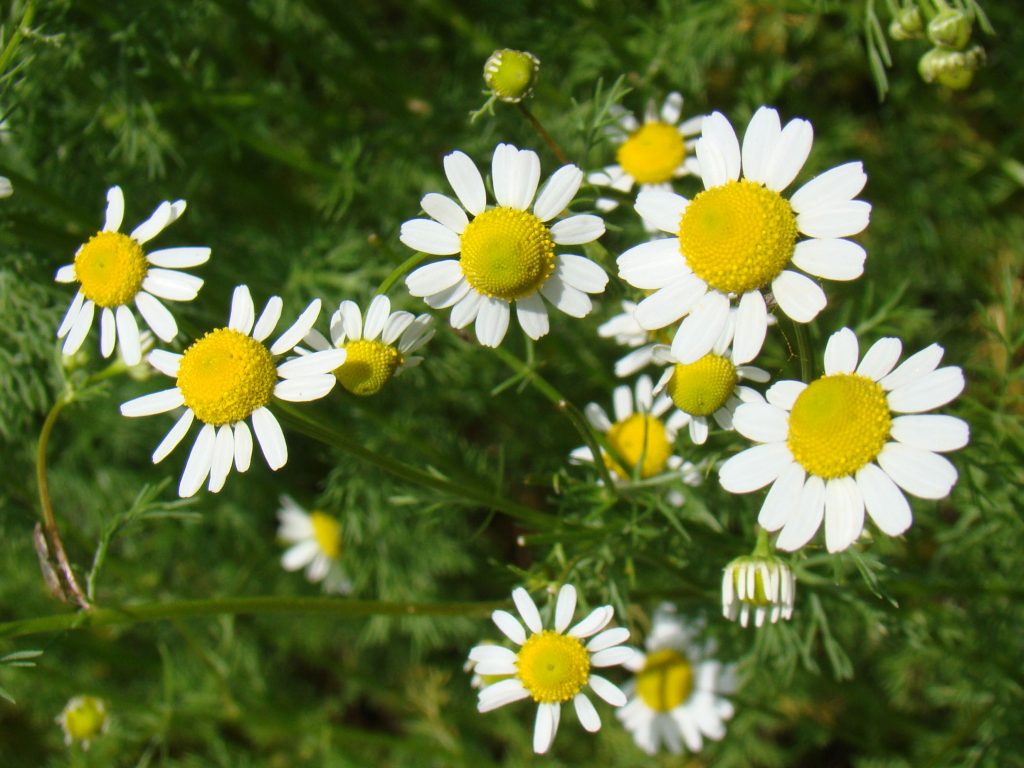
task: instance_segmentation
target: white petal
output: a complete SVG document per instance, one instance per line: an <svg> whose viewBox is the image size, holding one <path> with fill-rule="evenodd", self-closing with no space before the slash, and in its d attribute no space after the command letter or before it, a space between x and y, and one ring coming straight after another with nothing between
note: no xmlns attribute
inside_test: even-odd
<svg viewBox="0 0 1024 768"><path fill-rule="evenodd" d="M485 297L482 302L476 320L475 329L478 340L482 345L489 347L496 347L500 345L508 329L510 317L510 304L501 298Z"/></svg>
<svg viewBox="0 0 1024 768"><path fill-rule="evenodd" d="M605 224L601 217L589 214L580 214L563 219L551 226L550 230L552 238L557 245L573 245L587 243L596 240L605 233Z"/></svg>
<svg viewBox="0 0 1024 768"><path fill-rule="evenodd" d="M230 425L226 424L219 427L217 432L212 463L210 472L208 490L213 493L219 492L222 488L232 466L234 455L234 442L232 429Z"/></svg>
<svg viewBox="0 0 1024 768"><path fill-rule="evenodd" d="M139 364L141 360L141 343L137 321L128 306L122 305L116 308L115 316L121 354L126 364L132 366Z"/></svg>
<svg viewBox="0 0 1024 768"><path fill-rule="evenodd" d="M831 169L817 176L802 186L790 197L790 203L794 211L799 214L823 206L829 206L851 200L857 196L866 184L867 178L861 162L850 162Z"/></svg>
<svg viewBox="0 0 1024 768"><path fill-rule="evenodd" d="M543 296L553 304L561 311L573 317L580 318L585 317L592 309L591 299L584 293L566 284L556 275L552 275L544 284L540 290Z"/></svg>
<svg viewBox="0 0 1024 768"><path fill-rule="evenodd" d="M481 294L474 291L469 291L453 308L450 317L450 323L453 328L460 329L466 327L476 319L485 297Z"/></svg>
<svg viewBox="0 0 1024 768"><path fill-rule="evenodd" d="M251 431L244 421L235 422L234 429L234 461L236 470L241 473L246 472L250 466L253 443Z"/></svg>
<svg viewBox="0 0 1024 768"><path fill-rule="evenodd" d="M181 391L176 387L139 397L122 404L119 408L123 416L130 417L140 417L153 415L166 412L182 406L185 402Z"/></svg>
<svg viewBox="0 0 1024 768"><path fill-rule="evenodd" d="M922 378L927 374L935 370L942 358L944 350L937 344L933 344L908 358L890 374L878 382L885 390L893 390L915 382Z"/></svg>
<svg viewBox="0 0 1024 768"><path fill-rule="evenodd" d="M590 294L603 292L608 282L608 277L602 268L592 261L582 256L570 254L563 254L556 258L556 273L567 285Z"/></svg>
<svg viewBox="0 0 1024 768"><path fill-rule="evenodd" d="M766 486L778 477L793 461L792 455L784 442L755 446L745 450L727 460L719 470L719 481L723 488L734 493L748 493Z"/></svg>
<svg viewBox="0 0 1024 768"><path fill-rule="evenodd" d="M450 255L459 253L461 246L461 241L459 235L438 222L428 219L417 218L403 222L401 226L399 239L404 244L414 250L433 255Z"/></svg>
<svg viewBox="0 0 1024 768"><path fill-rule="evenodd" d="M898 360L902 351L902 342L896 337L884 337L875 342L864 356L857 368L857 373L875 381L882 379L890 373Z"/></svg>
<svg viewBox="0 0 1024 768"><path fill-rule="evenodd" d="M626 706L627 698L620 688L603 677L595 674L591 674L588 681L591 688L597 695L609 704L616 707Z"/></svg>
<svg viewBox="0 0 1024 768"><path fill-rule="evenodd" d="M767 390L766 397L768 402L775 406L784 410L791 410L797 398L808 385L803 382L788 380L784 380L777 383Z"/></svg>
<svg viewBox="0 0 1024 768"><path fill-rule="evenodd" d="M468 224L468 218L464 210L453 200L445 195L437 193L429 193L421 199L421 207L426 213L445 227L457 234L461 234Z"/></svg>
<svg viewBox="0 0 1024 768"><path fill-rule="evenodd" d="M383 330L385 324L390 314L390 301L387 296L377 295L372 301L367 311L363 329L363 339L371 341L376 340Z"/></svg>
<svg viewBox="0 0 1024 768"><path fill-rule="evenodd" d="M787 551L795 551L810 541L820 526L823 518L825 497L825 483L820 477L811 475L807 479L795 510L791 514L776 542L777 548Z"/></svg>
<svg viewBox="0 0 1024 768"><path fill-rule="evenodd" d="M163 350L153 350L147 357L147 361L153 368L167 376L173 377L177 377L178 369L183 355Z"/></svg>
<svg viewBox="0 0 1024 768"><path fill-rule="evenodd" d="M591 666L601 668L621 665L631 659L637 651L629 647L620 645L598 651L591 656Z"/></svg>
<svg viewBox="0 0 1024 768"><path fill-rule="evenodd" d="M772 290L777 302L787 316L798 322L806 323L814 319L827 304L827 298L819 285L809 278L794 271L784 270L772 281Z"/></svg>
<svg viewBox="0 0 1024 768"><path fill-rule="evenodd" d="M301 569L313 562L319 553L319 547L317 541L308 539L299 542L287 550L282 557L282 566L286 571L293 572Z"/></svg>
<svg viewBox="0 0 1024 768"><path fill-rule="evenodd" d="M284 466L287 462L288 455L286 442L279 423L272 413L266 407L262 407L253 412L251 416L257 439L267 462L271 470L276 470Z"/></svg>
<svg viewBox="0 0 1024 768"><path fill-rule="evenodd" d="M773 443L786 441L788 434L788 414L772 405L765 403L746 403L737 408L733 417L733 427L747 438L760 443Z"/></svg>
<svg viewBox="0 0 1024 768"><path fill-rule="evenodd" d="M498 206L512 207L518 164L518 149L511 144L501 143L496 146L492 156L491 175L491 182L496 201Z"/></svg>
<svg viewBox="0 0 1024 768"><path fill-rule="evenodd" d="M484 211L486 204L486 194L483 180L479 171L471 159L461 151L455 151L445 156L443 163L446 175L452 188L465 209L475 216Z"/></svg>
<svg viewBox="0 0 1024 768"><path fill-rule="evenodd" d="M533 201L536 194L541 172L538 154L530 150L519 150L514 165L514 173L511 196L508 205L518 210L527 210Z"/></svg>
<svg viewBox="0 0 1024 768"><path fill-rule="evenodd" d="M346 349L329 349L324 351L298 357L281 364L277 369L278 375L286 379L315 376L332 372L344 363L346 358Z"/></svg>
<svg viewBox="0 0 1024 768"><path fill-rule="evenodd" d="M732 362L737 365L741 365L754 359L760 352L765 338L768 325L768 315L764 297L758 289L745 293L740 299L735 317L735 328L732 349Z"/></svg>
<svg viewBox="0 0 1024 768"><path fill-rule="evenodd" d="M702 137L697 143L696 152L705 188L711 188L739 178L741 163L741 155L739 143L734 130L728 120L721 113L716 111L704 119L702 126Z"/></svg>
<svg viewBox="0 0 1024 768"><path fill-rule="evenodd" d="M795 119L787 123L776 141L771 160L765 170L765 187L779 193L790 184L803 166L810 152L813 141L813 129L809 121L801 119Z"/></svg>
<svg viewBox="0 0 1024 768"><path fill-rule="evenodd" d="M271 335L276 327L281 315L283 306L283 302L280 297L275 295L269 298L252 331L252 339L262 342Z"/></svg>
<svg viewBox="0 0 1024 768"><path fill-rule="evenodd" d="M909 528L912 522L911 508L904 495L886 473L873 463L869 463L857 471L856 479L864 500L867 512L878 528L890 536L900 535Z"/></svg>
<svg viewBox="0 0 1024 768"><path fill-rule="evenodd" d="M791 261L801 269L813 275L827 279L845 281L856 279L862 275L866 253L860 245L850 240L830 238L803 240L797 243Z"/></svg>
<svg viewBox="0 0 1024 768"><path fill-rule="evenodd" d="M178 271L155 268L149 269L141 287L146 291L158 297L174 301L191 301L196 297L204 282L203 279Z"/></svg>
<svg viewBox="0 0 1024 768"><path fill-rule="evenodd" d="M914 381L889 392L887 398L890 408L894 411L902 413L918 413L934 409L946 404L958 396L963 390L965 383L962 370L955 366L948 366L931 372Z"/></svg>
<svg viewBox="0 0 1024 768"><path fill-rule="evenodd" d="M499 645L480 645L474 647L470 652L468 658L472 661L479 663L502 663L514 666L517 660L517 655L512 651Z"/></svg>
<svg viewBox="0 0 1024 768"><path fill-rule="evenodd" d="M576 713L579 720L584 729L589 732L596 732L600 730L601 726L601 720L594 706L587 696L581 692L576 695L573 700Z"/></svg>
<svg viewBox="0 0 1024 768"><path fill-rule="evenodd" d="M203 264L209 260L211 253L211 249L207 247L174 247L176 248L161 249L146 254L147 259L153 266L175 269L194 267Z"/></svg>
<svg viewBox="0 0 1024 768"><path fill-rule="evenodd" d="M702 416L691 417L689 424L689 434L692 442L696 445L702 445L706 442L709 432L709 424L706 418Z"/></svg>
<svg viewBox="0 0 1024 768"><path fill-rule="evenodd" d="M543 223L552 219L567 208L578 191L583 179L583 172L574 165L565 165L558 169L549 179L539 194L534 207L534 213Z"/></svg>
<svg viewBox="0 0 1024 768"><path fill-rule="evenodd" d="M107 201L103 231L112 232L118 232L123 221L124 208L125 206L123 192L120 187L116 185L108 189L106 197Z"/></svg>
<svg viewBox="0 0 1024 768"><path fill-rule="evenodd" d="M618 627L606 630L595 636L587 643L586 648L590 652L595 653L614 646L617 646L628 641L630 636L630 629L623 627Z"/></svg>
<svg viewBox="0 0 1024 768"><path fill-rule="evenodd" d="M157 235L176 218L170 202L164 201L152 213L149 218L134 229L130 237L142 245Z"/></svg>
<svg viewBox="0 0 1024 768"><path fill-rule="evenodd" d="M85 298L84 294L79 291L74 297L57 331L57 338L64 338L72 328L81 311Z"/></svg>
<svg viewBox="0 0 1024 768"><path fill-rule="evenodd" d="M112 354L114 350L116 342L116 324L114 312L109 308L105 307L100 310L100 343L101 355L105 358L109 358Z"/></svg>
<svg viewBox="0 0 1024 768"><path fill-rule="evenodd" d="M513 702L529 697L529 693L522 685L517 677L499 681L486 687L480 691L478 699L478 711L482 713L489 712Z"/></svg>
<svg viewBox="0 0 1024 768"><path fill-rule="evenodd" d="M768 531L773 532L783 527L792 511L796 508L804 485L806 474L803 468L797 463L793 462L778 477L769 491L762 505L758 518L758 524Z"/></svg>
<svg viewBox="0 0 1024 768"><path fill-rule="evenodd" d="M516 302L516 313L520 325L528 337L534 340L540 339L549 332L549 320L547 310L539 293L534 293Z"/></svg>
<svg viewBox="0 0 1024 768"><path fill-rule="evenodd" d="M559 704L539 703L537 711L533 740L533 749L536 754L545 754L553 742L555 734L555 711Z"/></svg>
<svg viewBox="0 0 1024 768"><path fill-rule="evenodd" d="M511 640L518 645L522 645L526 640L526 634L520 622L509 612L502 610L495 610L492 614L492 619L498 628Z"/></svg>
<svg viewBox="0 0 1024 768"><path fill-rule="evenodd" d="M682 322L673 340L672 353L679 362L685 364L692 363L711 351L729 319L730 301L728 297L716 291L708 291Z"/></svg>
<svg viewBox="0 0 1024 768"><path fill-rule="evenodd" d="M556 604L554 629L559 633L564 633L571 622L576 607L577 595L574 585L566 584L560 588Z"/></svg>
<svg viewBox="0 0 1024 768"><path fill-rule="evenodd" d="M270 348L271 354L276 355L282 354L292 349L310 330L318 317L321 307L321 299L314 299L290 328L278 338Z"/></svg>
<svg viewBox="0 0 1024 768"><path fill-rule="evenodd" d="M77 279L74 265L72 264L62 266L58 269L55 275L55 281L59 283L68 283L75 282Z"/></svg>
<svg viewBox="0 0 1024 768"><path fill-rule="evenodd" d="M662 288L692 274L680 252L678 238L662 238L637 245L629 249L618 257L617 262L620 277L634 287L644 290L653 290Z"/></svg>
<svg viewBox="0 0 1024 768"><path fill-rule="evenodd" d="M900 443L887 443L876 458L877 463L893 481L905 491L920 498L931 499L940 499L947 496L958 477L957 470L946 458L931 452Z"/></svg>
<svg viewBox="0 0 1024 768"><path fill-rule="evenodd" d="M185 498L193 496L206 480L211 468L214 454L216 435L216 430L213 425L205 424L201 430L192 448L181 478L178 491L180 497Z"/></svg>
<svg viewBox="0 0 1024 768"><path fill-rule="evenodd" d="M154 451L152 458L154 464L158 463L164 459L180 442L188 431L194 420L194 412L190 409L186 409L184 412Z"/></svg>
<svg viewBox="0 0 1024 768"><path fill-rule="evenodd" d="M415 316L411 313L406 311L396 311L388 317L381 332L381 341L388 345L392 345L396 342L415 320Z"/></svg>
<svg viewBox="0 0 1024 768"><path fill-rule="evenodd" d="M857 234L865 229L870 219L871 205L865 201L854 200L829 206L817 207L808 212L797 215L797 226L800 232L810 237L821 238L844 238Z"/></svg>
<svg viewBox="0 0 1024 768"><path fill-rule="evenodd" d="M430 296L450 288L458 284L463 276L459 260L443 260L425 265L416 269L406 277L406 285L411 295L418 297Z"/></svg>
<svg viewBox="0 0 1024 768"><path fill-rule="evenodd" d="M92 325L96 305L90 300L85 300L74 320L66 337L62 350L63 355L70 355L77 352L88 333Z"/></svg>
<svg viewBox="0 0 1024 768"><path fill-rule="evenodd" d="M327 395L333 388L337 382L336 376L330 374L305 376L280 380L275 386L273 392L274 396L282 400L293 402L305 402L319 399ZM309 358L300 358L304 360Z"/></svg>
<svg viewBox="0 0 1024 768"><path fill-rule="evenodd" d="M404 355L415 351L422 347L432 339L435 333L433 317L423 314L416 318L404 332L399 340L399 351ZM411 360L420 358L406 358L406 368L414 364Z"/></svg>
<svg viewBox="0 0 1024 768"><path fill-rule="evenodd" d="M158 299L144 291L139 291L135 297L135 304L149 328L164 342L171 342L177 334L177 324L172 314Z"/></svg>
<svg viewBox="0 0 1024 768"><path fill-rule="evenodd" d="M641 188L635 204L635 210L644 220L660 230L674 235L678 234L683 213L688 205L687 199L670 191L654 188Z"/></svg>
<svg viewBox="0 0 1024 768"><path fill-rule="evenodd" d="M864 521L864 502L855 480L851 475L827 480L825 500L825 533L827 550L831 553L839 552L848 548L861 534Z"/></svg>
<svg viewBox="0 0 1024 768"><path fill-rule="evenodd" d="M683 98L680 93L674 91L669 93L660 110L660 121L669 125L674 125L678 122L682 112Z"/></svg>
<svg viewBox="0 0 1024 768"><path fill-rule="evenodd" d="M857 366L859 355L859 347L858 340L853 331L845 327L830 336L827 342L824 357L824 367L826 375L832 375L842 373L853 373Z"/></svg>
<svg viewBox="0 0 1024 768"><path fill-rule="evenodd" d="M572 627L568 633L571 636L581 639L588 637L600 631L611 621L614 616L614 609L608 605L596 608L582 620Z"/></svg>
<svg viewBox="0 0 1024 768"><path fill-rule="evenodd" d="M584 412L591 425L600 432L605 433L611 429L612 424L603 408L595 403L588 403L584 408Z"/></svg>
<svg viewBox="0 0 1024 768"><path fill-rule="evenodd" d="M245 335L249 335L252 329L255 318L255 307L249 289L244 285L239 285L234 290L231 303L228 327Z"/></svg>
<svg viewBox="0 0 1024 768"><path fill-rule="evenodd" d="M518 587L512 591L512 597L516 607L530 631L536 634L542 632L542 626L539 612L534 602L525 589L521 587Z"/></svg>
<svg viewBox="0 0 1024 768"><path fill-rule="evenodd" d="M916 415L898 417L893 420L890 434L895 440L910 446L936 452L945 452L959 449L965 446L969 439L969 428L966 422L958 418L946 415Z"/></svg>
<svg viewBox="0 0 1024 768"><path fill-rule="evenodd" d="M776 110L763 105L754 114L745 132L742 147L742 166L744 178L761 183L765 182L770 161L781 132L781 123Z"/></svg>

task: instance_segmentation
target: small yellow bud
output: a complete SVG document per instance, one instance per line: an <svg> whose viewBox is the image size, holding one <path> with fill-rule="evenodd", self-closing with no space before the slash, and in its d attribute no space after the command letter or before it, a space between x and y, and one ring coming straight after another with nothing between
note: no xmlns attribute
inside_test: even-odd
<svg viewBox="0 0 1024 768"><path fill-rule="evenodd" d="M934 48L925 53L919 61L918 68L922 79L929 83L935 82L952 90L962 90L968 87L972 81L975 72L984 61L985 56L984 49L978 44L965 51L961 51L940 47Z"/></svg>
<svg viewBox="0 0 1024 768"><path fill-rule="evenodd" d="M494 52L485 63L483 75L486 84L498 99L510 103L518 103L530 95L538 77L540 62L531 52L502 49Z"/></svg>
<svg viewBox="0 0 1024 768"><path fill-rule="evenodd" d="M962 50L970 40L973 22L973 18L970 13L952 8L947 8L936 15L929 21L927 31L929 40L936 46Z"/></svg>
<svg viewBox="0 0 1024 768"><path fill-rule="evenodd" d="M924 27L920 11L917 6L910 6L900 10L893 19L889 27L889 36L896 41L903 41L921 37Z"/></svg>
<svg viewBox="0 0 1024 768"><path fill-rule="evenodd" d="M85 695L79 695L70 699L56 721L64 731L65 745L80 744L83 750L88 750L92 741L100 735L106 732L109 726L109 722L106 704L103 700L96 697Z"/></svg>

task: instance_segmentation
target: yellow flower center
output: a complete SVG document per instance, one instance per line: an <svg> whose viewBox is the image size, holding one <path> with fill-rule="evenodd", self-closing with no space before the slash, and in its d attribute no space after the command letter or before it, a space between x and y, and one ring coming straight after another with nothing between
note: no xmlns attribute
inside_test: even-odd
<svg viewBox="0 0 1024 768"><path fill-rule="evenodd" d="M107 718L106 704L101 700L92 696L76 696L68 705L63 714L63 727L70 740L78 742L90 741L102 732Z"/></svg>
<svg viewBox="0 0 1024 768"><path fill-rule="evenodd" d="M664 469L672 450L664 427L659 419L649 415L636 413L613 425L607 433L607 439L610 445L622 460L626 462L627 467L622 467L609 456L605 455L606 466L621 477L630 478L635 467L642 461L640 469L640 478L647 478L660 474Z"/></svg>
<svg viewBox="0 0 1024 768"><path fill-rule="evenodd" d="M693 686L693 673L691 665L683 654L673 649L663 649L647 655L643 670L637 675L636 686L637 695L652 710L660 713L669 712L684 703L690 696Z"/></svg>
<svg viewBox="0 0 1024 768"><path fill-rule="evenodd" d="M548 229L538 218L527 212L505 207L498 207L483 212L472 220L461 235L461 267L467 281L478 293L510 301L532 294L549 278L555 267L554 243Z"/></svg>
<svg viewBox="0 0 1024 768"><path fill-rule="evenodd" d="M709 416L724 406L734 391L738 382L738 378L735 366L727 359L719 355L710 353L690 364L677 364L672 377L667 386L668 392L678 408L691 416Z"/></svg>
<svg viewBox="0 0 1024 768"><path fill-rule="evenodd" d="M733 570L732 575L733 589L738 599L740 582L745 581L748 569L754 568L754 595L747 594L741 602L756 607L760 607L772 605L773 601L769 599L765 587L763 573L761 569L757 566L758 560L751 558Z"/></svg>
<svg viewBox="0 0 1024 768"><path fill-rule="evenodd" d="M378 340L358 340L349 343L344 347L347 353L345 362L333 372L341 385L349 392L361 396L375 395L391 379L397 369L403 362L402 357L396 349Z"/></svg>
<svg viewBox="0 0 1024 768"><path fill-rule="evenodd" d="M208 333L185 350L179 366L177 384L187 406L192 409L198 419L209 424L218 425L240 421L257 409L269 404L277 379L277 371L269 351L264 345L248 336L229 328L219 328Z"/></svg>
<svg viewBox="0 0 1024 768"><path fill-rule="evenodd" d="M310 516L314 537L322 553L330 559L335 560L339 557L341 550L341 526L338 520L333 517L318 511L312 511Z"/></svg>
<svg viewBox="0 0 1024 768"><path fill-rule="evenodd" d="M679 236L681 253L694 273L719 292L740 294L767 285L782 271L793 255L797 234L796 218L788 201L759 183L745 180L730 182L701 192L687 206L680 221Z"/></svg>
<svg viewBox="0 0 1024 768"><path fill-rule="evenodd" d="M670 181L683 161L685 154L685 147L683 138L676 127L656 121L644 124L620 145L617 151L617 159L623 170L641 184L656 184Z"/></svg>
<svg viewBox="0 0 1024 768"><path fill-rule="evenodd" d="M81 283L81 290L85 297L102 307L115 307L129 303L140 290L148 270L148 263L141 245L133 239L121 233L104 231L96 234L80 248L74 259L75 278Z"/></svg>
<svg viewBox="0 0 1024 768"><path fill-rule="evenodd" d="M789 418L788 446L796 461L809 473L825 479L832 479L852 474L875 458L883 447L889 435L892 420L884 390L874 381L856 374L836 374L823 377L811 383L796 399Z"/></svg>
<svg viewBox="0 0 1024 768"><path fill-rule="evenodd" d="M562 703L571 700L583 687L589 678L590 660L589 655L582 643L574 637L547 630L530 637L517 654L517 676L537 703Z"/></svg>

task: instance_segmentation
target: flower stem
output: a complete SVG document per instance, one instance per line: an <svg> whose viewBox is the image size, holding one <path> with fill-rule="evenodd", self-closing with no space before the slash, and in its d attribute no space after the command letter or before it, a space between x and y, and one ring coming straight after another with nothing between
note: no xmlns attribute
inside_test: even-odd
<svg viewBox="0 0 1024 768"><path fill-rule="evenodd" d="M806 383L810 383L813 377L813 362L806 325L795 321L792 324L794 330L797 346L797 355L799 360L801 372L801 380Z"/></svg>
<svg viewBox="0 0 1024 768"><path fill-rule="evenodd" d="M572 164L566 154L524 103L520 102L516 106L555 155L559 162L565 165Z"/></svg>
<svg viewBox="0 0 1024 768"><path fill-rule="evenodd" d="M390 273L376 289L376 295L385 295L398 280L430 256L427 254L417 252L403 262Z"/></svg>

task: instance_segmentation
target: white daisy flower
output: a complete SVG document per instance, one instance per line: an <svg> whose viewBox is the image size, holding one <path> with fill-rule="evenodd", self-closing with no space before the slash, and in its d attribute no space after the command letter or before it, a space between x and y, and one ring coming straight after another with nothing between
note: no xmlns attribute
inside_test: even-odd
<svg viewBox="0 0 1024 768"><path fill-rule="evenodd" d="M733 430L733 412L743 402L763 402L763 397L755 390L739 383L745 380L764 383L770 379L769 374L761 368L740 364L736 357L735 346L731 348L737 312L729 313L726 323L712 350L694 362L682 363L666 345L656 345L653 354L656 363L672 366L665 370L654 389L656 394L666 390L677 408L670 416L667 423L677 431L687 426L691 440L698 445L705 443L709 432L709 416L724 430Z"/></svg>
<svg viewBox="0 0 1024 768"><path fill-rule="evenodd" d="M634 301L623 300L621 304L622 312L612 317L598 328L598 335L603 338L612 338L617 344L632 348L632 350L616 362L614 369L616 376L622 378L630 376L653 363L653 353L656 346L657 332L652 332L642 328L636 320L634 315L637 305ZM666 338L666 342L671 340Z"/></svg>
<svg viewBox="0 0 1024 768"><path fill-rule="evenodd" d="M470 659L476 663L476 672L482 675L511 675L508 679L496 682L482 689L478 696L478 710L483 713L530 696L538 705L533 742L534 752L546 753L555 737L560 719L561 705L572 701L579 720L587 731L595 732L601 728L601 718L583 689L588 685L594 693L613 706L623 706L627 699L618 687L603 677L591 673L591 669L620 665L629 660L636 651L622 644L630 637L627 628L604 629L614 616L614 609L609 605L599 607L567 631L576 608L576 589L571 585L564 585L559 592L554 613L554 628L545 630L537 607L524 588L514 589L512 596L519 613L530 632L529 639L521 623L511 614L502 610L493 611L492 618L498 627L519 649L515 651L495 645L477 645L470 653ZM585 645L581 640L596 635Z"/></svg>
<svg viewBox="0 0 1024 768"><path fill-rule="evenodd" d="M55 720L63 730L65 746L76 744L87 752L94 740L108 731L110 726L110 719L105 701L97 697L86 695L77 695L70 699Z"/></svg>
<svg viewBox="0 0 1024 768"><path fill-rule="evenodd" d="M316 330L310 331L305 340L314 350L321 351L336 348L344 349L347 353L344 363L333 372L344 389L351 393L362 396L377 394L391 378L420 363L423 358L412 354L426 344L434 335L433 318L425 313L417 317L406 311L390 312L390 301L387 296L377 295L371 301L364 321L358 305L352 301L343 301L332 316L330 326L331 342Z"/></svg>
<svg viewBox="0 0 1024 768"><path fill-rule="evenodd" d="M815 281L787 267L791 264L815 276L836 280L851 280L861 275L866 254L861 246L844 238L861 232L869 222L870 204L854 199L867 181L860 162L852 162L834 168L807 182L788 200L779 194L793 181L810 152L813 133L810 123L797 118L782 128L777 111L763 106L756 112L745 133L742 150L731 124L717 111L705 119L696 151L705 190L691 200L667 191L641 191L635 207L640 215L673 236L635 246L618 257L620 276L634 287L654 292L637 307L636 318L641 327L652 330L669 326L683 318L673 341L673 353L682 363L693 363L711 350L727 321L734 300L738 307L733 357L740 363L750 362L760 350L767 328L766 289L789 318L802 323L809 322L827 305L825 294Z"/></svg>
<svg viewBox="0 0 1024 768"><path fill-rule="evenodd" d="M103 357L110 357L118 343L127 365L140 363L142 354L138 324L131 308L132 303L148 326L164 342L172 342L178 331L175 319L159 299L174 301L192 301L204 283L202 279L177 270L201 265L209 259L211 250L206 247L175 247L145 253L142 246L179 218L186 209L186 201L162 202L147 219L128 235L119 232L124 212L124 196L119 186L108 189L104 228L78 249L73 263L57 269L55 280L60 283L79 283L80 287L57 332L58 338L64 338L63 355L72 355L79 349L92 326L96 308L100 307L100 347Z"/></svg>
<svg viewBox="0 0 1024 768"><path fill-rule="evenodd" d="M668 471L678 472L686 484L698 485L703 475L691 464L672 452L677 430L660 419L673 403L665 396L654 398L651 378L645 375L637 380L634 391L625 385L614 388L613 397L615 423L611 421L604 409L596 403L589 403L583 411L591 425L605 436L612 449L627 466L621 464L603 451L601 458L615 479L630 481L638 467L640 479L653 477ZM571 459L575 462L594 463L595 457L589 447L583 446L571 451Z"/></svg>
<svg viewBox="0 0 1024 768"><path fill-rule="evenodd" d="M616 712L617 716L642 750L650 755L656 754L663 745L672 754L680 754L684 746L694 754L702 749L705 738L717 741L725 736L725 722L734 715L733 703L719 694L732 692L732 667L723 669L722 665L709 657L712 651L710 643L703 647L695 641L696 627L690 629L675 616L674 607L665 605L656 613L646 644L647 654L637 653L628 666L638 674L626 687L628 702Z"/></svg>
<svg viewBox="0 0 1024 768"><path fill-rule="evenodd" d="M769 553L759 554L755 551L753 555L736 558L724 569L722 588L723 616L731 621L738 621L745 628L753 615L755 627L761 627L767 618L770 623L775 623L780 619L789 620L793 614L796 581L792 570L787 563Z"/></svg>
<svg viewBox="0 0 1024 768"><path fill-rule="evenodd" d="M918 415L952 401L965 387L962 370L954 366L938 368L944 349L935 343L895 367L903 348L898 338L882 338L871 347L858 364L859 346L856 335L846 327L829 337L824 356L825 375L809 384L781 380L767 391L767 402L740 405L733 419L738 432L761 444L733 456L720 467L720 481L725 490L744 494L772 484L757 521L768 532L782 529L775 546L791 552L809 543L824 519L826 546L831 553L847 549L863 530L865 510L880 530L891 536L901 535L912 523L911 508L901 490L921 498L938 499L947 496L958 477L955 467L939 453L960 449L969 441L969 427L962 419L943 415Z"/></svg>
<svg viewBox="0 0 1024 768"><path fill-rule="evenodd" d="M334 517L319 511L307 512L286 494L280 500L278 537L290 546L282 556L282 566L289 572L305 569L306 578L313 583L323 582L325 592L344 594L351 591L351 584L345 575L339 563L342 546L342 532L340 522Z"/></svg>
<svg viewBox="0 0 1024 768"><path fill-rule="evenodd" d="M628 194L637 183L641 190L652 189L671 191L671 181L682 176L699 173L699 167L692 151L696 141L688 139L700 133L704 116L693 117L680 123L684 98L677 91L667 96L659 111L653 99L648 101L643 124L639 123L633 114L619 107L617 121L609 127L608 135L618 146L616 152L617 162L587 176L588 183L609 188ZM601 197L595 202L599 210L610 211L618 207L619 200Z"/></svg>
<svg viewBox="0 0 1024 768"><path fill-rule="evenodd" d="M571 317L585 317L593 308L588 294L602 293L609 278L599 266L581 255L555 253L555 245L579 245L598 239L605 231L604 221L596 215L571 215L548 226L549 222L568 208L584 177L575 165L565 165L554 173L534 200L540 177L540 162L536 153L500 143L493 154L492 180L497 206L487 209L484 181L474 162L462 152L455 151L444 158L445 173L462 206L443 194L428 193L420 205L432 218L407 220L401 227L400 240L409 247L433 255L459 255L456 259L437 261L416 269L405 280L411 295L424 298L433 309L452 307L450 322L454 328L464 328L475 321L476 338L485 346L495 347L502 342L509 324L511 303L515 303L519 323L529 337L536 340L549 333L549 319L543 298Z"/></svg>
<svg viewBox="0 0 1024 768"><path fill-rule="evenodd" d="M287 447L281 427L268 407L272 397L297 402L319 399L329 393L337 381L331 372L345 361L345 350L331 349L275 363L274 357L287 353L308 334L320 311L320 299L312 301L295 323L268 347L264 343L279 323L283 302L278 296L271 297L257 320L249 289L242 284L234 289L228 326L210 331L180 354L155 349L147 359L160 372L177 379L175 387L128 401L121 406L122 414L129 417L148 416L186 407L183 413L152 455L154 464L166 457L184 437L195 419L204 423L187 460L179 485L179 496L191 497L209 477L208 490L216 493L222 488L233 463L239 473L249 469L252 450L252 434L244 419L250 418L265 459L273 471L287 463Z"/></svg>

